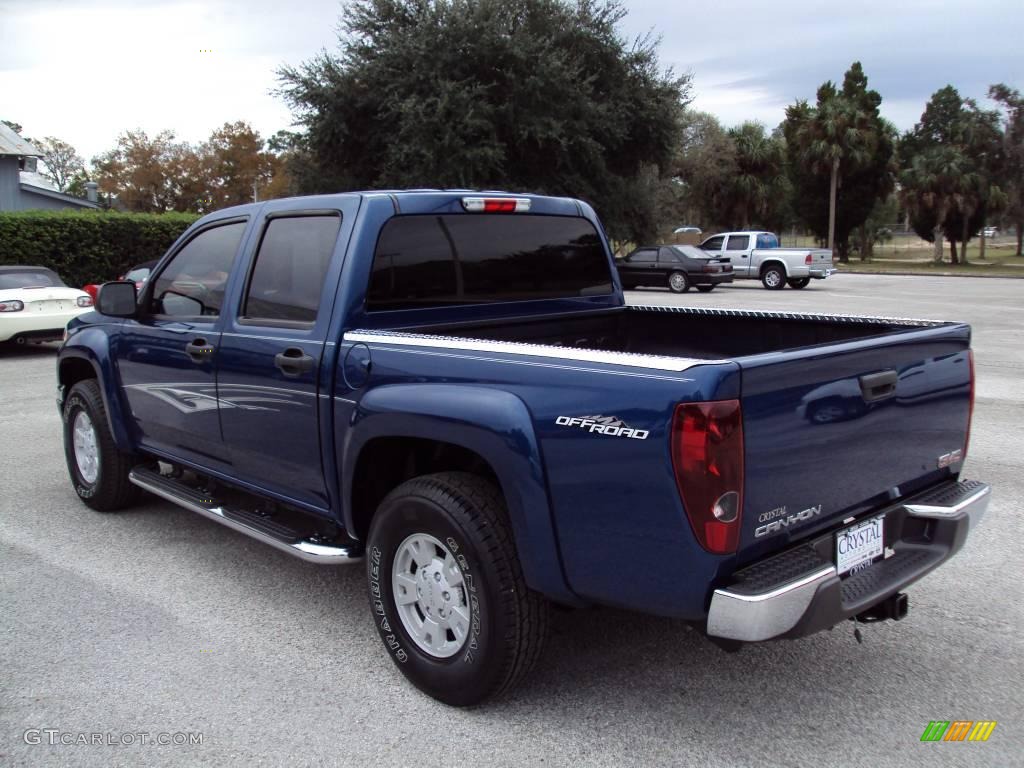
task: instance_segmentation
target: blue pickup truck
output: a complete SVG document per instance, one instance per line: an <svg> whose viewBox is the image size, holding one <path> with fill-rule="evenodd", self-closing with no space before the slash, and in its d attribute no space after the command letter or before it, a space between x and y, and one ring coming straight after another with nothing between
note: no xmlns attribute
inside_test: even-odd
<svg viewBox="0 0 1024 768"><path fill-rule="evenodd" d="M506 690L522 678L540 654L552 606L618 606L687 620L727 650L754 641L804 636L846 621L901 619L908 609L904 588L954 555L987 507L989 486L962 478L975 387L968 325L904 319L626 305L604 230L588 204L566 198L457 191L351 193L280 200L231 208L203 217L172 246L138 294L132 282L107 283L94 311L71 321L57 363L66 459L72 483L82 501L100 512L124 508L146 491L314 564L364 563L371 613L388 654L413 684L446 703L468 706Z"/></svg>

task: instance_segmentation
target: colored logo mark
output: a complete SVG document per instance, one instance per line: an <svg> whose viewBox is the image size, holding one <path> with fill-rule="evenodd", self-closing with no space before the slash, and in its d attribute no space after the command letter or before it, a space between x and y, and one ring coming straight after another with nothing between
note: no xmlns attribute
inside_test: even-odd
<svg viewBox="0 0 1024 768"><path fill-rule="evenodd" d="M988 741L998 721L930 721L919 740L925 742L950 741Z"/></svg>

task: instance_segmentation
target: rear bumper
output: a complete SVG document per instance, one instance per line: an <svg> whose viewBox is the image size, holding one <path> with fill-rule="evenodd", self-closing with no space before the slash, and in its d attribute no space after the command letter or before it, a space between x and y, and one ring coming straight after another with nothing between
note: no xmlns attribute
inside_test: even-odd
<svg viewBox="0 0 1024 768"><path fill-rule="evenodd" d="M707 621L707 633L712 636L748 642L805 636L827 628L867 610L927 574L954 555L986 511L992 491L988 485L975 481L950 481L892 506L863 515L863 519L885 514L885 557L865 570L840 578L832 558L833 532L739 571L734 584L714 590Z"/></svg>
<svg viewBox="0 0 1024 768"><path fill-rule="evenodd" d="M819 279L825 279L836 271L832 268L818 267L813 267L808 270L810 278Z"/></svg>
<svg viewBox="0 0 1024 768"><path fill-rule="evenodd" d="M731 283L733 280L733 272L726 273L690 273L691 282L696 285L705 285L709 284L716 285L724 283Z"/></svg>
<svg viewBox="0 0 1024 768"><path fill-rule="evenodd" d="M5 313L0 320L0 342L21 338L34 341L51 340L59 340L63 337L64 329L72 318L93 310L90 308L77 308L69 311L47 313L26 311L14 313Z"/></svg>

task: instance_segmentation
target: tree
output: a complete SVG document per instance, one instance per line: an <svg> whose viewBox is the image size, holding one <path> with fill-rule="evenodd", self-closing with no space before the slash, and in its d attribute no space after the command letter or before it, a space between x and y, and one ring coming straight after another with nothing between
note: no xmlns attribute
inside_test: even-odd
<svg viewBox="0 0 1024 768"><path fill-rule="evenodd" d="M1003 160L1000 173L996 176L1004 197L1002 206L1004 214L1013 224L1017 235L1016 255L1021 257L1024 243L1024 99L1019 91L1002 84L990 86L989 97L999 103L1004 112L1002 137L1003 151Z"/></svg>
<svg viewBox="0 0 1024 768"><path fill-rule="evenodd" d="M272 178L277 164L273 155L265 149L265 144L259 133L243 120L226 124L213 132L208 140L199 149L200 162L207 174L209 203L213 209L250 202L260 197L260 190L265 190Z"/></svg>
<svg viewBox="0 0 1024 768"><path fill-rule="evenodd" d="M677 180L679 189L679 209L675 223L701 226L706 229L717 227L727 228L731 226L729 219L728 187L738 172L736 145L729 133L711 113L686 110L681 119L681 136L674 159L672 177Z"/></svg>
<svg viewBox="0 0 1024 768"><path fill-rule="evenodd" d="M325 52L299 66L279 69L281 91L302 126L312 172L298 179L303 190L312 192L374 187L462 187L522 189L543 193L576 195L593 202L613 236L642 240L654 234L660 216L651 179L667 176L678 135L680 112L688 100L689 80L658 69L657 42L645 37L627 45L616 29L627 11L615 0L352 0L345 5L337 56Z"/></svg>
<svg viewBox="0 0 1024 768"><path fill-rule="evenodd" d="M819 88L815 107L802 99L787 109L782 129L786 139L789 175L794 190L793 203L803 222L838 252L841 261L848 261L850 234L867 220L877 201L886 197L894 189L896 168L895 160L896 130L880 116L881 95L868 88L868 81L860 62L854 62L844 76L842 88L838 90L830 80Z"/></svg>
<svg viewBox="0 0 1024 768"><path fill-rule="evenodd" d="M984 223L987 205L994 198L1002 199L1002 193L992 181L1001 164L1001 137L996 113L980 109L972 99L963 99L953 86L948 85L933 93L918 124L902 138L900 150L903 168L900 178L904 201L919 232L926 225L932 227L926 239L934 243L933 261L941 264L943 236L950 241L951 263L967 262L966 245L979 223ZM957 242L962 243L961 258L957 256Z"/></svg>
<svg viewBox="0 0 1024 768"><path fill-rule="evenodd" d="M762 226L778 225L780 217L778 213L785 205L789 190L785 172L785 146L781 137L769 135L762 124L748 121L728 131L728 136L734 146L735 170L725 182L724 205L719 214L725 214L726 220L740 224L741 229L749 229L755 223Z"/></svg>
<svg viewBox="0 0 1024 768"><path fill-rule="evenodd" d="M66 192L73 178L78 174L84 172L85 168L84 161L72 145L56 137L48 136L41 140L32 140L34 145L42 154L42 161L45 166L44 175L52 181L60 192Z"/></svg>
<svg viewBox="0 0 1024 768"><path fill-rule="evenodd" d="M93 159L97 182L105 193L115 196L120 206L132 211L157 212L174 210L203 213L220 208L288 194L291 190L284 161L268 150L260 134L243 121L225 124L212 132L208 140L196 147L186 142L178 142L171 131L163 131L151 140L144 131L128 131L119 137L117 147Z"/></svg>
<svg viewBox="0 0 1024 768"><path fill-rule="evenodd" d="M181 211L198 210L203 193L202 171L194 149L186 143L177 143L173 131L163 131L152 139L142 130L124 132L118 138L117 147L93 159L97 182L104 191L115 196L120 205L132 211L144 212Z"/></svg>

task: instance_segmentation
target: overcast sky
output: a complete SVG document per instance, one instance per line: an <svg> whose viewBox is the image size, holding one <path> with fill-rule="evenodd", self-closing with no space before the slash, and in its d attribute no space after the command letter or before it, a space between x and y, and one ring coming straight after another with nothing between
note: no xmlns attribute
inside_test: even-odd
<svg viewBox="0 0 1024 768"><path fill-rule="evenodd" d="M0 118L20 122L27 136L55 135L74 144L86 159L113 146L120 131L139 127L152 134L170 128L182 139L201 142L221 123L245 118L266 136L290 125L292 118L282 100L270 94L279 65L300 63L324 47L335 50L339 0L217 0L0 0ZM798 98L813 100L817 86L826 79L839 80L852 61L862 60L871 85L883 95L882 112L902 130L913 126L931 93L950 82L964 95L983 98L989 84L1001 81L1024 90L1023 0L901 0L822 3L811 0L700 0L696 2L624 0L630 11L621 30L630 38L649 31L661 36L661 63L693 74L695 107L714 113L728 125L755 118L772 127L783 119L785 106Z"/></svg>

